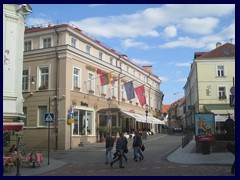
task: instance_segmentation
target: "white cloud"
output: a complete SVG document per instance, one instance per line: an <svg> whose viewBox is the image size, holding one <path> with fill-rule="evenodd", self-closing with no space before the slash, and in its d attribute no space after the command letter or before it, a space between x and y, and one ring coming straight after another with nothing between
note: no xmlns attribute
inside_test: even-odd
<svg viewBox="0 0 240 180"><path fill-rule="evenodd" d="M169 80L167 77L159 76L159 79L163 82L165 82Z"/></svg>
<svg viewBox="0 0 240 180"><path fill-rule="evenodd" d="M185 82L187 81L187 78L179 78L181 79L177 79L176 82L182 82L180 83Z"/></svg>
<svg viewBox="0 0 240 180"><path fill-rule="evenodd" d="M224 16L230 13L235 10L234 4L190 4L176 5L170 4L172 5L164 5L157 8L150 8L131 14L126 14L117 16L99 17L87 18L82 20L71 22L76 25L80 28L95 36L100 36L108 38L115 37L132 38L140 36L158 37L159 35L157 28L167 26L171 27L171 31L167 34L172 37L176 34L175 29L170 25L174 24L178 24L180 27L184 28L181 24L183 19L185 19L185 23L189 28L191 23L195 23L199 27L204 18L213 16L210 18L205 19L205 29L201 27L204 33L209 33L215 26L218 22L213 17L219 17ZM193 28L191 28L190 31L195 33L200 32Z"/></svg>
<svg viewBox="0 0 240 180"><path fill-rule="evenodd" d="M146 43L137 41L135 41L132 39L127 39L123 41L122 42L121 44L125 49L135 47L142 49L149 49L149 47Z"/></svg>
<svg viewBox="0 0 240 180"><path fill-rule="evenodd" d="M191 66L191 62L186 62L184 63L176 63L176 66L181 67L190 67Z"/></svg>
<svg viewBox="0 0 240 180"><path fill-rule="evenodd" d="M45 25L51 22L53 22L53 20L44 18L34 18L28 17L30 18L27 18L26 24L27 26L34 25L39 25L44 24Z"/></svg>
<svg viewBox="0 0 240 180"><path fill-rule="evenodd" d="M201 42L200 42L196 39L195 39L188 37L181 37L179 38L175 41L168 42L164 44L159 46L159 48L169 48L184 47L197 48L201 48L205 46L205 44Z"/></svg>
<svg viewBox="0 0 240 180"><path fill-rule="evenodd" d="M205 18L187 18L183 19L183 20L180 25L178 25L179 28L184 31L188 33L201 34L208 34L212 33L214 28L218 25L219 21L220 20L216 18L212 18L209 17Z"/></svg>
<svg viewBox="0 0 240 180"><path fill-rule="evenodd" d="M137 59L132 59L130 60L140 66L147 65L151 65L154 63L152 62L147 60Z"/></svg>
<svg viewBox="0 0 240 180"><path fill-rule="evenodd" d="M167 38L171 38L176 36L177 34L177 28L175 26L171 25L172 26L168 26L164 29L164 33Z"/></svg>

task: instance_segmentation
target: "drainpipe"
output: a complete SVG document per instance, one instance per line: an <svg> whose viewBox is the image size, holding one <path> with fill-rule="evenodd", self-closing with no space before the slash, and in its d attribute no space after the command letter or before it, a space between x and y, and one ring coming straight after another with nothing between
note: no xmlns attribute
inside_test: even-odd
<svg viewBox="0 0 240 180"><path fill-rule="evenodd" d="M56 70L56 74L55 89L55 97L56 95L55 102L55 149L58 150L58 117L59 115L58 109L59 89L59 76L58 78L59 74L58 69L59 59L58 55L57 48L59 45L59 34L56 28L56 26L54 26L55 33L57 34L57 45L55 46L56 60L56 67L55 65Z"/></svg>

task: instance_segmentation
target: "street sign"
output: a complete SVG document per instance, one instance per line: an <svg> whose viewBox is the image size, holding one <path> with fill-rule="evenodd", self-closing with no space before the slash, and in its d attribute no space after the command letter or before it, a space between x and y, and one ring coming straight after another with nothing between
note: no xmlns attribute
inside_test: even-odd
<svg viewBox="0 0 240 180"><path fill-rule="evenodd" d="M234 86L230 88L230 91L232 95L235 95L235 86Z"/></svg>
<svg viewBox="0 0 240 180"><path fill-rule="evenodd" d="M74 122L73 115L73 113L69 113L68 116L68 123L70 124Z"/></svg>
<svg viewBox="0 0 240 180"><path fill-rule="evenodd" d="M45 113L45 123L53 123L54 121L54 113Z"/></svg>

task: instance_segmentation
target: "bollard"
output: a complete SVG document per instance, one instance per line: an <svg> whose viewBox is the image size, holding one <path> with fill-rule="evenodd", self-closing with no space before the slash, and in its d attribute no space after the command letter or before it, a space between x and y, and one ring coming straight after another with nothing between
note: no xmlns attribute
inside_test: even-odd
<svg viewBox="0 0 240 180"><path fill-rule="evenodd" d="M20 160L18 156L16 160L17 171L16 176L20 176Z"/></svg>

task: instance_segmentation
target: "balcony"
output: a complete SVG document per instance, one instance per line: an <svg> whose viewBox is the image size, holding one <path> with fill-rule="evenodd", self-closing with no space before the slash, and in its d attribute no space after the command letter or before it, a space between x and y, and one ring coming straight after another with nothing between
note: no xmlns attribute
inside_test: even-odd
<svg viewBox="0 0 240 180"><path fill-rule="evenodd" d="M221 100L226 99L226 96L224 94L223 96L219 96L220 101Z"/></svg>

